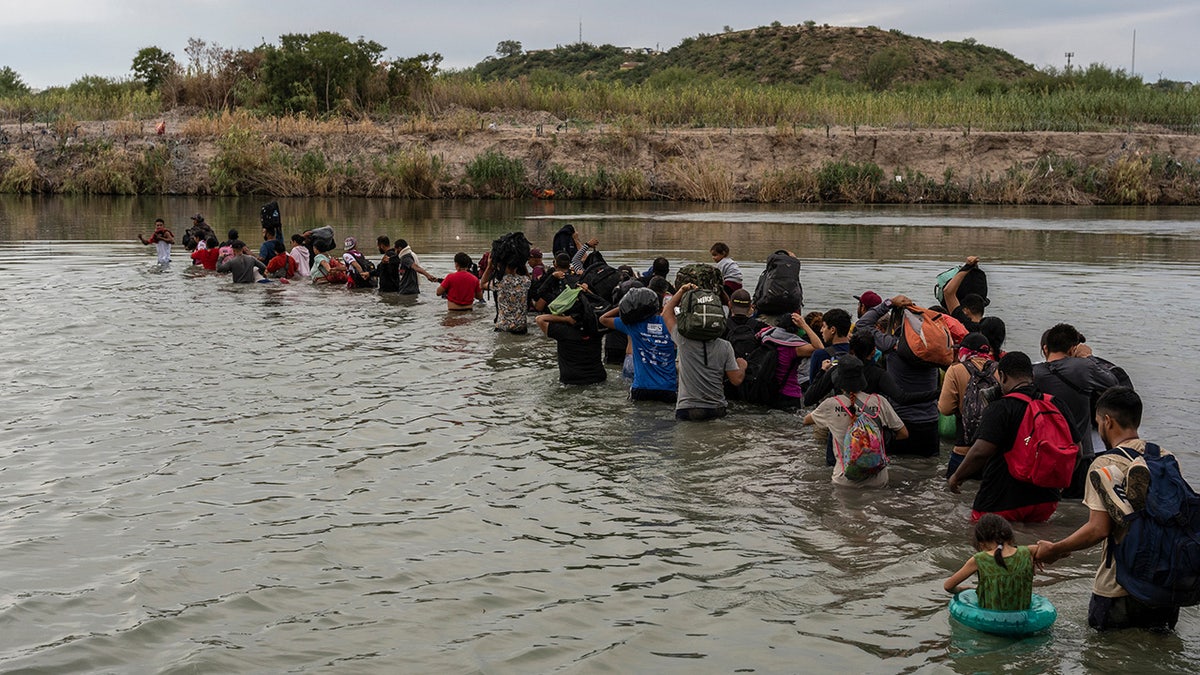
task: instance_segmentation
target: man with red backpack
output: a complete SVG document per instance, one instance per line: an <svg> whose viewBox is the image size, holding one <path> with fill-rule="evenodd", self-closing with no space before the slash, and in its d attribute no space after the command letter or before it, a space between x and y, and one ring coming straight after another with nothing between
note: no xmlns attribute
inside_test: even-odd
<svg viewBox="0 0 1200 675"><path fill-rule="evenodd" d="M1078 450L1078 440L1050 396L1044 395L1033 385L1033 365L1026 353L1010 352L999 361L998 378L1004 396L988 405L984 411L973 443L957 469L948 479L948 490L958 493L964 480L982 470L982 479L972 507L972 522L976 521L986 513L995 513L1012 522L1044 522L1056 511L1061 489L1069 486Z"/></svg>

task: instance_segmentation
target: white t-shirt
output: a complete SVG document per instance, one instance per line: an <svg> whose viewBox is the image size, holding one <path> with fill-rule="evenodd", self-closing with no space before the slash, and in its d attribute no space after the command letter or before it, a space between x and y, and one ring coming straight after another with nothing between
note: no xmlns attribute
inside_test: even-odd
<svg viewBox="0 0 1200 675"><path fill-rule="evenodd" d="M837 485L853 487L884 487L888 481L888 471L886 467L874 476L862 481L852 481L846 478L843 460L842 443L851 423L851 418L843 408L850 405L849 398L843 393L824 400L812 413L813 420L816 425L828 429L833 442L836 463L832 477L832 482ZM876 394L867 394L860 392L856 397L856 407L878 418L879 426L898 431L903 427L903 423L888 401Z"/></svg>

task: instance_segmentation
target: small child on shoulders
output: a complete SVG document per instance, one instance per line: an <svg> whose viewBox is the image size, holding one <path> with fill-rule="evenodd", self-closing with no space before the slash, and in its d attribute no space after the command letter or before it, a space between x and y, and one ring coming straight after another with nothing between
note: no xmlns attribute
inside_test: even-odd
<svg viewBox="0 0 1200 675"><path fill-rule="evenodd" d="M961 590L958 585L974 575L978 575L977 592L979 606L984 609L1008 611L1017 611L1029 609L1032 601L1032 591L1037 545L1017 546L1011 526L1007 520L997 514L985 514L978 522L974 531L974 545L979 552L968 559L961 569L944 582L944 589L948 592L955 593Z"/></svg>
<svg viewBox="0 0 1200 675"><path fill-rule="evenodd" d="M730 251L729 246L723 242L716 242L710 249L710 254L715 265L721 273L723 278L723 284L728 294L743 288L743 277L739 264L729 257Z"/></svg>

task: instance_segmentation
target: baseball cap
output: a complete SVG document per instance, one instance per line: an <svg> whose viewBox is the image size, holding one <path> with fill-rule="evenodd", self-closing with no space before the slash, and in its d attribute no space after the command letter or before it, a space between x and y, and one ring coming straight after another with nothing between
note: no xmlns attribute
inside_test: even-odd
<svg viewBox="0 0 1200 675"><path fill-rule="evenodd" d="M530 249L530 257L532 258L539 259L543 257L543 253L542 253L541 249L535 247Z"/></svg>
<svg viewBox="0 0 1200 675"><path fill-rule="evenodd" d="M882 303L882 298L877 293L872 290L868 290L859 295L853 296L867 309L871 309Z"/></svg>
<svg viewBox="0 0 1200 675"><path fill-rule="evenodd" d="M357 247L357 242L356 238L352 237L347 237L344 241L344 249L351 249Z"/></svg>
<svg viewBox="0 0 1200 675"><path fill-rule="evenodd" d="M752 300L750 293L744 289L737 289L731 296L730 301L731 313L741 315L745 315L749 313Z"/></svg>

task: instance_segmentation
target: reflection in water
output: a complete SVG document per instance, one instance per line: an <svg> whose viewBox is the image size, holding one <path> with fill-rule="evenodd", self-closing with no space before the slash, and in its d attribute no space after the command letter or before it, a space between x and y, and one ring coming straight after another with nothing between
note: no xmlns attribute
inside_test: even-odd
<svg viewBox="0 0 1200 675"><path fill-rule="evenodd" d="M150 274L154 253L127 241L156 214L203 211L219 228L241 217L251 230L260 200L0 198L0 287L9 308L0 336L11 347L0 372L9 389L0 434L0 535L8 544L0 550L0 661L7 670L540 672L553 670L794 672L820 654L820 670L855 672L1057 670L1193 672L1200 653L1196 612L1185 609L1177 636L1159 640L1128 632L1100 637L1085 627L1086 604L1097 553L1076 554L1039 577L1039 590L1059 607L1060 620L1048 637L1013 642L980 636L948 622L941 582L967 552L969 498L944 493L938 460L906 458L895 464L889 489L868 493L833 490L821 451L793 414L744 409L708 424L676 424L667 405L629 403L615 370L605 384L584 389L559 386L550 340L491 332L492 305L470 313L448 313L427 284L417 300L297 284L238 287L176 261L164 274ZM868 222L882 211L831 210L827 224L769 208L686 209L676 205L614 205L577 223L584 232L599 232L610 261L644 267L657 251L671 251L673 265L704 258L711 241L727 240L752 283L767 252L782 244L803 255L806 294L814 308L853 306L852 295L868 287L927 298L933 275L970 249L989 260L994 312L1009 322L1009 348L1033 350L1042 329L1062 319L1078 325L1098 352L1127 367L1148 400L1145 432L1180 454L1186 474L1200 476L1189 442L1200 430L1192 412L1195 373L1170 355L1196 353L1200 323L1189 316L1153 324L1164 288L1177 308L1197 305L1194 237L1185 221L1149 226L1106 211L1103 235L1052 210L992 218L950 209L909 210L918 227ZM505 229L522 228L546 244L561 220L527 218L534 209L579 212L581 204L346 201L283 203L296 224L346 221L351 234L398 233L413 242L428 269L445 273L459 247L477 253ZM1017 526L1020 542L1064 536L1087 516L1081 504L1064 504L1050 524Z"/></svg>

